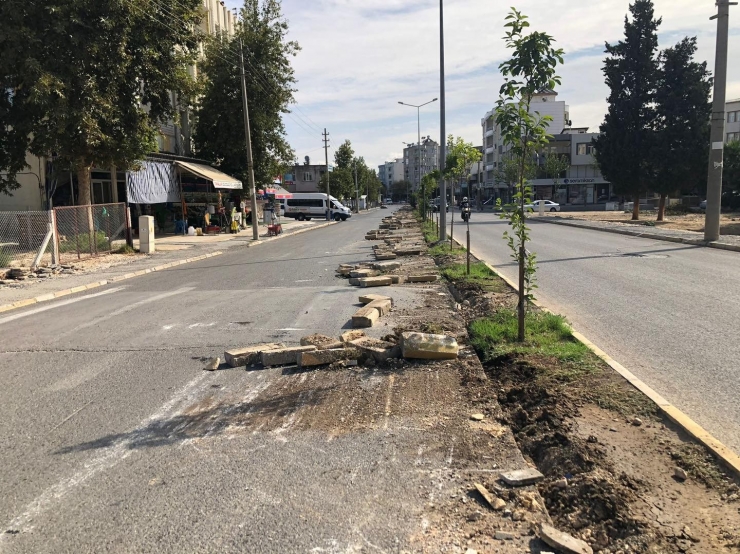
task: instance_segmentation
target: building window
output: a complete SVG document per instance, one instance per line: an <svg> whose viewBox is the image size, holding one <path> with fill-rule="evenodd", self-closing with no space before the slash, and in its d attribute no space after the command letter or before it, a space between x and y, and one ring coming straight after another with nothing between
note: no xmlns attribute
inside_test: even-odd
<svg viewBox="0 0 740 554"><path fill-rule="evenodd" d="M728 120L727 118L728 123L734 123L738 121L738 116L740 112L735 111L733 112L728 112Z"/></svg>
<svg viewBox="0 0 740 554"><path fill-rule="evenodd" d="M731 142L740 140L740 133L734 132L736 133L728 133L727 136L727 142L729 143Z"/></svg>
<svg viewBox="0 0 740 554"><path fill-rule="evenodd" d="M585 143L581 143L577 144L577 155L592 155L593 153L593 146L589 144Z"/></svg>
<svg viewBox="0 0 740 554"><path fill-rule="evenodd" d="M313 181L313 173L309 172L304 172L303 179L303 181Z"/></svg>

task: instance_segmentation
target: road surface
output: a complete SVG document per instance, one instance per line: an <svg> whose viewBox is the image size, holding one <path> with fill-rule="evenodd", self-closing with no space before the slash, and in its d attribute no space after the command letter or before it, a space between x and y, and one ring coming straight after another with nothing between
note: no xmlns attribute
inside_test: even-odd
<svg viewBox="0 0 740 554"><path fill-rule="evenodd" d="M736 253L538 222L534 213L531 217L531 251L536 253L538 264L536 297L549 308L566 316L575 328L736 452L740 453L740 333L737 326L740 309L740 254ZM471 250L499 269L510 279L517 281L517 269L502 235L509 225L495 214L474 212L470 221ZM459 213L455 213L455 237L465 243L465 227L460 224Z"/></svg>

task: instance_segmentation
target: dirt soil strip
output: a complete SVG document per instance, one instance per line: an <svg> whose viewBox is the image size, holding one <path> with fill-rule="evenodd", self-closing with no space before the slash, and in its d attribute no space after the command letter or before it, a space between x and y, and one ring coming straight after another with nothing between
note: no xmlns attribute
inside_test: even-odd
<svg viewBox="0 0 740 554"><path fill-rule="evenodd" d="M634 552L661 553L667 552L724 553L740 551L740 488L704 446L697 445L689 431L674 424L674 418L635 388L594 353L593 358L597 370L574 381L562 377L568 373L557 360L515 353L483 361L488 380L467 383L468 397L479 401L480 411L510 427L521 450L547 477L537 487L556 526L588 542L596 552L607 554ZM513 310L517 300L513 284L504 279L510 288L491 292L464 280L452 281L451 288L462 308L461 315L468 324L503 310ZM465 262L460 253L436 257L440 266Z"/></svg>

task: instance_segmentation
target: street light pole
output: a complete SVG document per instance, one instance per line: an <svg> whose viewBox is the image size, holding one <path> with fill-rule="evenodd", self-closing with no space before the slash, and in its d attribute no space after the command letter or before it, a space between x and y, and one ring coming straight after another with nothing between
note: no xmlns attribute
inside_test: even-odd
<svg viewBox="0 0 740 554"><path fill-rule="evenodd" d="M729 15L729 7L738 3L727 0L717 0L718 14L710 19L717 19L716 57L715 61L714 84L710 147L707 188L707 199L705 221L705 233L704 240L709 242L718 240L720 235L720 223L721 201L723 169L723 156L725 125L727 62Z"/></svg>
<svg viewBox="0 0 740 554"><path fill-rule="evenodd" d="M418 188L421 188L422 192L422 197L424 200L424 208L426 201L426 197L424 188L422 188L421 150L420 127L420 108L437 101L438 97L420 105L416 105L410 104L400 101L397 103L407 106L412 107L417 109L417 131L418 135L417 152L419 159L419 165L417 182ZM426 217L424 214L424 220Z"/></svg>
<svg viewBox="0 0 740 554"><path fill-rule="evenodd" d="M244 66L243 45L240 38L240 59L241 81L244 122L246 141L247 167L251 201L251 215L253 235L253 241L259 240L259 230L257 218L257 211L256 192L254 172L253 157L251 143L251 137L246 80L246 76Z"/></svg>
<svg viewBox="0 0 740 554"><path fill-rule="evenodd" d="M446 189L446 185L443 173L445 168L446 158L446 140L445 117L445 74L444 51L444 29L443 0L440 0L440 132L440 158L439 162L440 180L440 196L441 200L440 205L440 233L439 237L440 241L446 241L446 210L447 206Z"/></svg>

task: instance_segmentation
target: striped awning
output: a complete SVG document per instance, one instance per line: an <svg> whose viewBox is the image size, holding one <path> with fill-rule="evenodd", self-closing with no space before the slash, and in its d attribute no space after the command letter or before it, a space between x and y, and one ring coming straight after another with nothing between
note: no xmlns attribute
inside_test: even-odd
<svg viewBox="0 0 740 554"><path fill-rule="evenodd" d="M174 161L175 165L197 176L207 180L212 181L214 188L225 189L230 189L234 190L243 188L242 182L212 167L200 164L178 161Z"/></svg>

